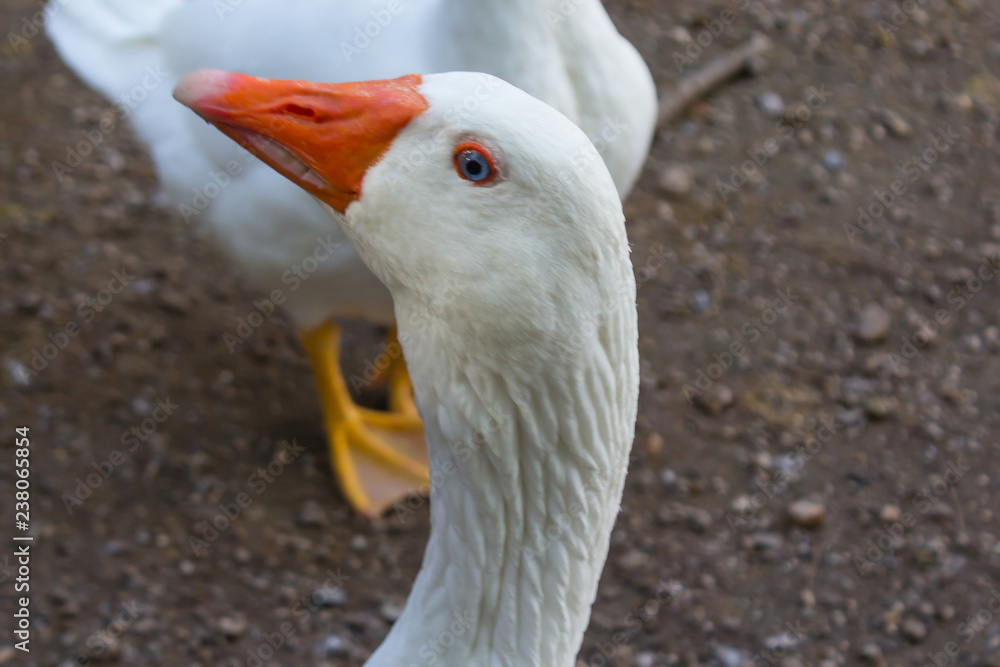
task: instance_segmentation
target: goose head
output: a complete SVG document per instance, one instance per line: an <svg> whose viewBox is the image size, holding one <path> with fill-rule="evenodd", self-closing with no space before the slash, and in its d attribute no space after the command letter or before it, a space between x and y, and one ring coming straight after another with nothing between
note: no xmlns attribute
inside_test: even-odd
<svg viewBox="0 0 1000 667"><path fill-rule="evenodd" d="M638 381L635 288L620 202L611 176L584 133L557 111L498 79L481 74L451 73L340 85L274 81L211 71L188 75L174 92L177 98L319 200L393 295L401 340L424 424L431 464L432 531L422 567L403 614L369 665L572 665L587 622L620 501L635 422ZM450 632L453 641L445 651L436 639ZM468 626L459 636L454 624Z"/></svg>

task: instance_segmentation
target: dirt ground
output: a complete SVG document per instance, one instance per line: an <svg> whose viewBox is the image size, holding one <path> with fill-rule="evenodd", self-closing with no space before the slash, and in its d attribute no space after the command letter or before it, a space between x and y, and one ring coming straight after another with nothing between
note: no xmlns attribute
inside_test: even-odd
<svg viewBox="0 0 1000 667"><path fill-rule="evenodd" d="M617 23L650 63L662 91L680 76L761 31L775 44L754 75L731 82L659 132L642 179L626 206L639 288L643 384L636 443L623 506L580 660L595 666L1000 665L1000 295L991 262L1000 260L1000 10L988 0L816 1L631 0L607 3ZM279 311L231 353L224 342L259 297L172 208L159 204L152 163L127 127L100 128L116 112L63 66L43 34L14 46L4 37L0 84L0 537L13 546L15 427L30 426L32 469L31 654L13 650L14 546L0 549L0 665L359 665L386 634L415 577L428 530L427 507L374 524L351 515L331 479L310 371L289 319ZM377 331L360 323L350 328L344 357L352 373L379 354ZM96 131L102 140L60 183L51 166ZM3 31L20 33L38 3L8 0L0 7ZM231 521L220 512L248 487L254 502ZM206 539L196 554L190 535Z"/></svg>

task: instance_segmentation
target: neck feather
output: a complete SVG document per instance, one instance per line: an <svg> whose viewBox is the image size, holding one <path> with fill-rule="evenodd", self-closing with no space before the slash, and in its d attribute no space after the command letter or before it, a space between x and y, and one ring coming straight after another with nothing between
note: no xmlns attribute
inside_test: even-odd
<svg viewBox="0 0 1000 667"><path fill-rule="evenodd" d="M571 667L576 659L607 553L609 537L619 507L634 429L638 376L634 282L628 267L622 275L624 293L613 294L588 326L575 326L576 339L564 334L551 345L520 345L517 354L497 355L461 343L470 337L437 330L407 337L407 318L397 302L400 330L425 425L431 464L432 530L424 561L404 612L367 666Z"/></svg>

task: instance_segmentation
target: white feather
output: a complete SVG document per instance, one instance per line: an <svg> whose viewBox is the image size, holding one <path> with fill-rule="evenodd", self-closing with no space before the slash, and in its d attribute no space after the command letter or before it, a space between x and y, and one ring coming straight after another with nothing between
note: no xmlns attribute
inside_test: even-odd
<svg viewBox="0 0 1000 667"><path fill-rule="evenodd" d="M426 76L420 90L431 106L399 133L387 155L364 176L364 196L338 217L366 262L393 293L399 331L425 428L431 465L432 533L422 567L404 612L367 667L410 665L454 667L572 667L582 641L620 502L634 430L638 389L638 364L635 289L621 205L609 173L602 161L578 162L573 156L594 151L584 134L566 118L509 85L481 80L483 75L454 73ZM457 177L451 164L452 148L470 134L495 147L504 176L494 187L479 188ZM476 110L457 117L451 111L484 83L494 91ZM424 170L407 170L408 157L418 150L425 154Z"/></svg>
<svg viewBox="0 0 1000 667"><path fill-rule="evenodd" d="M385 324L392 321L391 302L385 289L367 271L343 235L311 198L171 99L170 92L182 76L196 69L215 68L272 78L336 81L366 80L453 70L485 71L501 77L547 102L578 123L597 144L623 197L629 191L643 163L651 139L656 110L655 93L650 73L633 47L619 35L598 0L273 0L55 0L47 29L61 56L85 81L117 104L150 148L164 188L188 222L206 222L219 243L261 290L282 289L288 297L287 306L300 327L310 327L330 317L362 316ZM329 241L343 245L303 281L288 272Z"/></svg>

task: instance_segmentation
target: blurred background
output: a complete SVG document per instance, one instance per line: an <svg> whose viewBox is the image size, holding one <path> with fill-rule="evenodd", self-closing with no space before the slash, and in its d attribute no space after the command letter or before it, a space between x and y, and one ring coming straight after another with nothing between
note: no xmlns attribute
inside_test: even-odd
<svg viewBox="0 0 1000 667"><path fill-rule="evenodd" d="M604 0L617 26L647 60L661 90L760 31L774 44L746 76L730 81L658 131L642 180L625 205L639 294L642 393L630 478L580 661L594 666L1000 665L1000 297L996 277L1000 254L1000 8L985 0L838 1ZM227 346L259 297L176 210L159 202L153 164L113 106L83 85L61 62L43 33L29 34L39 2L7 0L0 8L5 34L0 71L0 487L3 525L13 525L14 427L32 428L33 652L17 653L6 630L0 641L0 665L357 665L378 645L403 607L428 531L428 508L421 498L374 524L351 513L332 481L309 365L287 316L279 311ZM343 358L349 374L360 374L381 351L375 329L357 323L348 330ZM0 551L0 616L6 629L12 612L13 549ZM237 516L228 509L246 488L261 489ZM710 28L726 9L736 17L719 32Z"/></svg>

